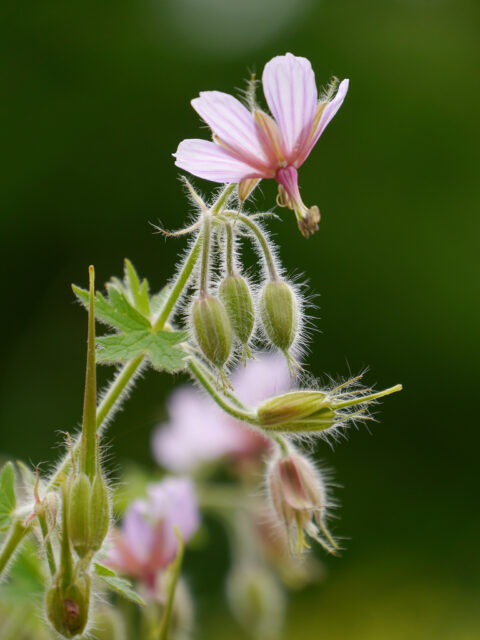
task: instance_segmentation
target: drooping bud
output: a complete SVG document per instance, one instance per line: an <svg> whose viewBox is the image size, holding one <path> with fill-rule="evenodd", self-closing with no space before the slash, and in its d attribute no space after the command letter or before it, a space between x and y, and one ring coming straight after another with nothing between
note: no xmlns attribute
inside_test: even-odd
<svg viewBox="0 0 480 640"><path fill-rule="evenodd" d="M230 606L235 616L239 622L252 636L262 638L273 638L277 636L282 626L285 610L285 596L278 582L270 570L258 563L247 562L235 564L227 579L227 595Z"/></svg>
<svg viewBox="0 0 480 640"><path fill-rule="evenodd" d="M260 298L260 311L263 324L266 333L272 344L284 352L287 353L295 338L298 326L298 310L296 300L293 292L290 286L284 280L273 280L266 283L262 290Z"/></svg>
<svg viewBox="0 0 480 640"><path fill-rule="evenodd" d="M326 489L322 479L312 463L306 458L296 453L291 453L285 456L274 458L269 468L268 475L268 487L273 508L279 520L286 526L291 541L295 542L296 549L300 552L309 547L305 534L319 542L328 552L333 553L338 547L328 530L326 526L326 511L328 506Z"/></svg>
<svg viewBox="0 0 480 640"><path fill-rule="evenodd" d="M229 318L226 310L223 304L217 297L210 295L206 295L197 299L194 304L192 310L192 321L195 337L200 347L207 359L220 369L221 369L227 360L230 354L232 345L232 330Z"/></svg>
<svg viewBox="0 0 480 640"><path fill-rule="evenodd" d="M70 488L68 494L68 523L70 539L72 545L77 554L82 558L90 551L89 520L91 487L89 479L85 473L81 472L74 475L71 480Z"/></svg>
<svg viewBox="0 0 480 640"><path fill-rule="evenodd" d="M86 627L88 620L90 596L90 579L88 575L82 573L75 578L71 583L65 586L62 583L62 575L58 576L54 584L48 591L46 597L46 609L48 619L56 631L63 636L67 638L71 638L82 634Z"/></svg>
<svg viewBox="0 0 480 640"><path fill-rule="evenodd" d="M243 276L237 274L235 275L230 275L223 279L219 287L219 296L224 305L234 333L244 348L244 356L250 356L251 355L247 345L252 333L255 319L253 303L252 297L247 282Z"/></svg>

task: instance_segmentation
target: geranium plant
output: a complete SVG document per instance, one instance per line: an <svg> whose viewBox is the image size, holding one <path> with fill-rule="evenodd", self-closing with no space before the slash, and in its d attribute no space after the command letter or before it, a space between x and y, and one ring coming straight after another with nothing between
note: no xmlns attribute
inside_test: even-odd
<svg viewBox="0 0 480 640"><path fill-rule="evenodd" d="M327 473L304 450L305 440L334 437L352 423L371 419L370 407L380 398L401 389L400 384L378 392L362 387L358 377L322 388L306 373L303 355L310 333L301 286L288 278L266 226L275 223L275 213L253 211L252 195L260 180L275 179L278 184L277 205L293 210L301 233L308 238L319 228L319 208L302 204L297 173L348 94L348 80L332 80L325 91L318 91L310 61L289 53L267 62L261 82L270 114L256 102L256 78L251 78L245 104L230 95L215 91L202 92L191 104L212 130L213 140L183 140L174 154L178 168L223 185L205 200L184 177L195 219L191 225L169 235L190 235L188 254L180 260L174 277L155 295L127 259L123 279L111 278L104 293L95 291L94 268L90 267L88 288L72 287L76 297L88 310L88 345L83 417L80 435L64 435L64 457L49 476L20 463L7 462L0 473L1 593L12 606L0 606L1 638L15 638L20 620L25 637L187 638L194 633L193 594L180 576L184 547L199 529L202 510L217 515L230 533L232 563L226 590L233 613L254 637L274 636L280 631L286 587L295 588L321 576L321 567L309 551L317 542L327 553L336 554L342 545L328 522L334 502ZM165 473L162 479L144 478L140 493L131 500L107 478L104 468L104 430L146 366L163 373L186 372L195 384L175 390L168 405L169 420L152 434L152 455ZM99 363L117 367L112 383L97 397L96 368ZM241 251L243 244L252 242L258 254L257 271L245 268ZM96 338L96 321L107 326L109 333ZM228 481L218 482L218 468L228 469ZM124 517L115 524L112 504ZM263 491L258 491L258 475L264 476Z"/></svg>

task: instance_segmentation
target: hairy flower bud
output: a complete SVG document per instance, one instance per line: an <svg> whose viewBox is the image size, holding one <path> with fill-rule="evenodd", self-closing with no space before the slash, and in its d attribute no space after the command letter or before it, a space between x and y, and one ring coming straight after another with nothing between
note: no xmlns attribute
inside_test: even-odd
<svg viewBox="0 0 480 640"><path fill-rule="evenodd" d="M90 577L86 574L81 574L74 580L69 585L65 586L61 583L61 575L57 578L55 583L48 591L46 597L46 609L48 619L56 631L63 636L67 638L71 638L82 634L86 627L88 620L90 593Z"/></svg>
<svg viewBox="0 0 480 640"><path fill-rule="evenodd" d="M90 499L91 486L89 479L85 473L81 472L74 475L71 481L70 489L68 495L68 526L71 544L80 557L84 557L89 550L89 521Z"/></svg>
<svg viewBox="0 0 480 640"><path fill-rule="evenodd" d="M325 486L318 472L308 459L296 453L290 453L289 455L275 458L269 467L268 478L268 487L273 508L278 518L286 527L291 539L296 541L295 546L299 552L308 547L305 537L305 533L317 541L328 551L333 554L338 547L326 527L326 510L328 505Z"/></svg>
<svg viewBox="0 0 480 640"><path fill-rule="evenodd" d="M270 398L261 403L257 410L257 414L260 425L264 426L279 425L310 416L324 409L330 409L325 393L313 391L306 391L294 391Z"/></svg>
<svg viewBox="0 0 480 640"><path fill-rule="evenodd" d="M296 301L292 289L285 281L279 280L267 282L264 286L260 298L260 311L263 324L266 334L274 346L285 352L290 348L295 338L298 326L298 310Z"/></svg>
<svg viewBox="0 0 480 640"><path fill-rule="evenodd" d="M300 433L324 431L333 427L344 426L351 420L368 420L368 406L378 399L382 397L401 390L401 384L375 393L368 393L369 389L355 388L358 378L354 378L326 392L309 390L293 391L270 398L262 402L257 409L257 416L258 424L264 428L284 432L291 432ZM359 410L353 410L355 406L359 406Z"/></svg>
<svg viewBox="0 0 480 640"><path fill-rule="evenodd" d="M68 524L70 540L72 545L79 557L83 558L89 553L99 551L108 531L109 523L109 502L106 484L99 469L91 482L83 472L74 475L71 482L68 500Z"/></svg>
<svg viewBox="0 0 480 640"><path fill-rule="evenodd" d="M232 343L232 328L225 308L222 302L217 298L211 295L206 295L196 300L193 306L192 313L192 320L195 337L200 347L207 359L219 368L222 368L230 354Z"/></svg>
<svg viewBox="0 0 480 640"><path fill-rule="evenodd" d="M247 351L247 345L253 330L255 317L252 297L246 280L240 274L230 275L223 279L219 287L219 296L224 305L234 333Z"/></svg>
<svg viewBox="0 0 480 640"><path fill-rule="evenodd" d="M108 492L106 484L100 471L98 471L95 476L92 484L89 507L89 549L95 552L100 549L107 534L110 520Z"/></svg>

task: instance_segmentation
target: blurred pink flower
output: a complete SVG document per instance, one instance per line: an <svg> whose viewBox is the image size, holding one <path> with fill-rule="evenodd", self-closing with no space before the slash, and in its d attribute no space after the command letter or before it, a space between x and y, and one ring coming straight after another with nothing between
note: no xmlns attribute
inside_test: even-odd
<svg viewBox="0 0 480 640"><path fill-rule="evenodd" d="M232 457L238 461L257 458L269 448L269 441L261 435L229 416L218 407L211 398L201 393L193 387L184 387L172 394L168 407L170 420L156 429L153 435L152 444L155 459L162 466L172 471L179 472L191 471L202 464L224 457ZM237 397L248 406L254 406L269 396L288 390L290 383L288 367L284 358L277 354L264 354L249 362L246 367L241 366L233 374L232 381Z"/></svg>
<svg viewBox="0 0 480 640"><path fill-rule="evenodd" d="M288 54L271 59L265 66L262 79L266 101L274 119L255 106L251 113L239 100L228 94L217 91L205 91L192 101L192 106L213 131L213 142L199 139L188 139L181 142L174 157L177 166L199 177L216 182L240 183L239 192L245 197L259 179L275 178L279 185L279 204L294 211L301 231L307 237L317 229L320 218L318 207L306 207L300 196L297 169L303 164L326 127L341 106L348 90L348 79L341 82L335 95L333 90L335 86L319 99L313 70L308 59Z"/></svg>
<svg viewBox="0 0 480 640"><path fill-rule="evenodd" d="M115 531L111 536L112 546L104 563L116 570L141 580L148 587L154 592L158 575L175 557L179 546L174 527L178 528L185 543L192 537L199 525L200 518L192 482L186 478L168 478L163 481L147 486L148 498L134 501L124 514L121 530Z"/></svg>

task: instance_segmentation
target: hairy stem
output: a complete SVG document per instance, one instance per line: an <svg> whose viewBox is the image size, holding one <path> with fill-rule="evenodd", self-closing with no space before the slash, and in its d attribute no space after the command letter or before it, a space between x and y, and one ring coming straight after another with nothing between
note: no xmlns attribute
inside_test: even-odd
<svg viewBox="0 0 480 640"><path fill-rule="evenodd" d="M135 375L140 369L145 359L144 355L140 355L128 361L118 372L97 408L97 432L101 432L105 426L104 423L107 417L111 417L112 410L116 407L121 395L124 392Z"/></svg>
<svg viewBox="0 0 480 640"><path fill-rule="evenodd" d="M153 326L153 331L158 331L162 329L167 321L174 307L181 295L188 282L197 261L202 242L202 235L200 232L180 272L177 277L176 281L158 317Z"/></svg>
<svg viewBox="0 0 480 640"><path fill-rule="evenodd" d="M225 226L226 232L226 261L227 275L231 276L235 275L233 256L233 249L234 241L232 225L228 222Z"/></svg>
<svg viewBox="0 0 480 640"><path fill-rule="evenodd" d="M220 193L216 201L212 207L211 210L214 215L218 213L223 209L224 209L228 202L228 200L235 189L237 185L236 183L230 183L232 184L227 184L224 188Z"/></svg>
<svg viewBox="0 0 480 640"><path fill-rule="evenodd" d="M48 525L45 513L38 513L37 516L39 520L41 530L44 542L45 547L45 551L50 572L53 578L56 574L56 566L54 554L52 545L49 539L49 532Z"/></svg>
<svg viewBox="0 0 480 640"><path fill-rule="evenodd" d="M209 213L205 213L203 217L202 236L202 257L201 262L200 285L200 295L202 298L208 295L209 260L210 256L210 246L211 224L211 217Z"/></svg>
<svg viewBox="0 0 480 640"><path fill-rule="evenodd" d="M226 413L239 420L253 425L258 426L256 414L241 409L230 404L216 388L212 382L210 374L206 372L205 368L196 358L190 358L188 362L188 367L195 378L209 394L214 400Z"/></svg>
<svg viewBox="0 0 480 640"><path fill-rule="evenodd" d="M235 214L244 225L250 228L258 240L264 254L269 274L272 281L278 280L278 276L274 260L265 236L261 228L249 217L241 213L239 214Z"/></svg>

